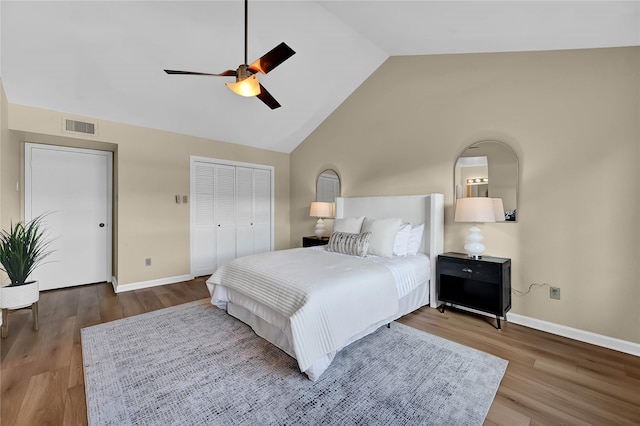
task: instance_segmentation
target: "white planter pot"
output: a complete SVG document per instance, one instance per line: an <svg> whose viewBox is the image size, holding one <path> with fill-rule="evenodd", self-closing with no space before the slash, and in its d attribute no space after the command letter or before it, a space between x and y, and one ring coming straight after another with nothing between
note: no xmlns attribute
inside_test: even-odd
<svg viewBox="0 0 640 426"><path fill-rule="evenodd" d="M20 286L11 287L7 286L0 286L0 309L18 309L28 307L39 300L39 288L38 281L33 281L33 282Z"/></svg>

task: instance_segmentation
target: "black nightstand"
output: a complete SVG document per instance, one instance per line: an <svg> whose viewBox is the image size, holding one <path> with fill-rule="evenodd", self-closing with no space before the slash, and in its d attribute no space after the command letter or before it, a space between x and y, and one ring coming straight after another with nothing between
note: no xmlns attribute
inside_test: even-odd
<svg viewBox="0 0 640 426"><path fill-rule="evenodd" d="M305 236L302 240L303 247L308 247L326 245L329 241L329 237L306 236Z"/></svg>
<svg viewBox="0 0 640 426"><path fill-rule="evenodd" d="M474 259L468 258L467 254L455 253L445 253L438 256L436 271L438 299L443 302L442 309L443 314L446 303L462 306L495 315L497 322L497 328L501 329L500 316L506 321L506 313L511 309L511 259L488 256L484 256L480 259Z"/></svg>

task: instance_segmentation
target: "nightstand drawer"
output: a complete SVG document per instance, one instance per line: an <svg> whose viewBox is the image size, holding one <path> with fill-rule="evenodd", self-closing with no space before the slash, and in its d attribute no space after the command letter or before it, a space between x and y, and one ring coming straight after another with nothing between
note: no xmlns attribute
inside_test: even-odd
<svg viewBox="0 0 640 426"><path fill-rule="evenodd" d="M440 265L440 273L451 276L489 282L496 282L500 275L500 269L501 265L485 263L471 260L463 262L458 262L449 260L448 262L442 262Z"/></svg>

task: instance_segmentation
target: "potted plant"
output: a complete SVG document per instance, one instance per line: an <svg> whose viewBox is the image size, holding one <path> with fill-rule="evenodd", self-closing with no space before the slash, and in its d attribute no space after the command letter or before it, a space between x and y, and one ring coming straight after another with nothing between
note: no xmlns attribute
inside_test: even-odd
<svg viewBox="0 0 640 426"><path fill-rule="evenodd" d="M8 310L18 309L31 306L33 313L33 329L38 330L38 311L39 289L37 281L28 281L29 276L35 269L51 252L49 250L50 242L45 239L44 230L42 226L43 215L41 215L28 222L20 222L11 225L10 231L4 230L0 232L0 258L1 270L5 272L9 278L10 284L0 286L0 307L2 311L2 338L6 337L8 333Z"/></svg>

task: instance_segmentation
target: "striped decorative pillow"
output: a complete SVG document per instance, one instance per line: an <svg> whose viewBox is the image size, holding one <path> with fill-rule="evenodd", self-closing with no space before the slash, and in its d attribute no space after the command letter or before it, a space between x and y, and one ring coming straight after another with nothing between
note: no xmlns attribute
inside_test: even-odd
<svg viewBox="0 0 640 426"><path fill-rule="evenodd" d="M371 232L360 233L333 232L328 243L328 251L337 252L345 254L358 256L364 258L367 254L371 237Z"/></svg>

